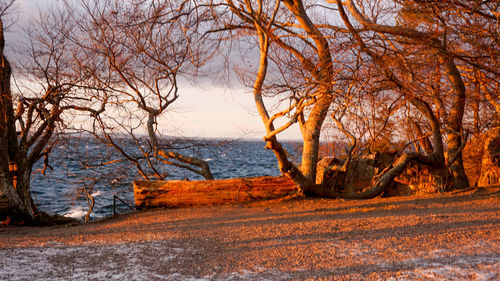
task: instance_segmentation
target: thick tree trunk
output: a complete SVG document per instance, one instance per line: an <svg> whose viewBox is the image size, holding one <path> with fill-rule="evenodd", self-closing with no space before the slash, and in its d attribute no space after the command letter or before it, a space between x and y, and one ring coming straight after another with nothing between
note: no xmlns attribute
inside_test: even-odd
<svg viewBox="0 0 500 281"><path fill-rule="evenodd" d="M316 172L316 167L318 162L319 142L319 132L314 132L312 134L307 132L307 135L303 136L303 142L302 157L300 169L305 178L311 182L315 182L316 176L317 170Z"/></svg>
<svg viewBox="0 0 500 281"><path fill-rule="evenodd" d="M26 166L17 172L17 181L16 188L17 192L20 196L21 200L23 201L23 205L26 209L26 210L30 217L34 217L33 218L37 215L36 211L34 207L35 206L31 195L31 167Z"/></svg>
<svg viewBox="0 0 500 281"><path fill-rule="evenodd" d="M29 185L31 166L28 162L26 157L22 157L17 141L17 137L13 107L13 100L10 86L11 68L9 62L3 53L5 44L3 34L3 25L0 18L0 85L1 89L0 96L0 189L9 202L9 211L13 221L29 223L33 222L35 218ZM13 181L14 177L13 173L17 173L17 179L16 188ZM11 172L9 166L15 167L16 172Z"/></svg>
<svg viewBox="0 0 500 281"><path fill-rule="evenodd" d="M454 188L459 189L463 189L469 187L469 182L465 173L465 169L464 169L461 149L462 143L462 134L450 133L448 135L448 161L451 161L451 158L455 158L455 156L458 152L456 159L450 166L450 171L452 176L454 180Z"/></svg>
<svg viewBox="0 0 500 281"><path fill-rule="evenodd" d="M448 147L448 161L453 161L452 157L456 159L453 163L449 163L452 176L454 180L454 187L458 189L463 189L469 187L469 182L467 178L463 164L462 153L463 123L463 118L466 99L466 90L465 85L455 64L450 57L443 55L442 58L444 62L444 68L449 81L454 91L454 96L453 103L446 122L447 123L448 137L447 143Z"/></svg>
<svg viewBox="0 0 500 281"><path fill-rule="evenodd" d="M311 37L315 44L318 61L314 68L309 70L315 79L317 84L319 85L318 90L319 95L317 100L308 115L307 120L300 122L303 139L303 147L302 160L300 169L304 177L310 184L314 184L316 179L316 168L318 160L319 144L320 134L322 125L327 115L330 105L332 101L331 88L333 81L333 64L329 44L324 35L311 20L308 15L302 1L294 0L286 0L284 3L290 12L294 14L302 29Z"/></svg>
<svg viewBox="0 0 500 281"><path fill-rule="evenodd" d="M31 195L30 184L31 169L18 169L16 172L11 171L7 177L0 177L0 192L7 198L9 206L8 205L7 215L11 217L11 220L17 223L25 223L30 224L35 221L36 213L33 207L34 206ZM15 182L14 179L14 172L15 174Z"/></svg>
<svg viewBox="0 0 500 281"><path fill-rule="evenodd" d="M255 20L254 25L256 29L259 40L260 57L259 58L259 67L254 84L254 99L257 109L262 120L265 125L267 133L270 137L265 136L266 145L266 149L271 149L274 153L277 159L280 171L294 182L301 193L304 187L314 183L314 177L312 181L305 177L302 171L289 161L287 153L277 138L275 132L276 130L263 100L263 86L267 75L268 63L268 54L270 43L270 32ZM305 153L311 157L307 157L306 163L314 161L314 141L310 140L312 145L306 144L309 141L305 141L304 146L307 152ZM302 129L306 126L305 124L300 128ZM310 175L313 171L311 169L309 173ZM236 11L236 6L232 8ZM313 115L317 115L315 112Z"/></svg>
<svg viewBox="0 0 500 281"><path fill-rule="evenodd" d="M35 212L30 190L30 185L31 167L25 160L19 164L13 161L9 161L9 153L7 152L5 138L0 141L0 192L7 198L8 206L8 216L10 216L12 221L19 223L22 222L30 224L34 222L36 214Z"/></svg>

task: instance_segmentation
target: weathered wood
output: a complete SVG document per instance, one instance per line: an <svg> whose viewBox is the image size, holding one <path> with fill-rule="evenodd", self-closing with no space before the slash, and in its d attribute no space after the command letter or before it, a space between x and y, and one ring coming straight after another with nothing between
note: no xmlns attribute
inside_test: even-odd
<svg viewBox="0 0 500 281"><path fill-rule="evenodd" d="M260 177L256 178L244 178L215 180L193 181L184 181L180 180L166 181L134 181L134 192L136 208L141 209L164 207L183 207L209 205L215 205L246 202L256 200L270 199L283 197L295 193L296 187L293 181L286 177Z"/></svg>

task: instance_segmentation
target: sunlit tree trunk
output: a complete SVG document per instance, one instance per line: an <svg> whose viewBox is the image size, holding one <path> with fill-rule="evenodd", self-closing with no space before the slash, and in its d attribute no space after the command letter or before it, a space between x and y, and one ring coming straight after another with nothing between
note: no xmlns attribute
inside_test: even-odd
<svg viewBox="0 0 500 281"><path fill-rule="evenodd" d="M260 1L253 3L249 1L243 1L245 5L237 5L231 0L227 0L230 10L245 22L251 24L255 28L259 41L260 58L258 71L253 87L256 107L266 128L266 135L264 139L267 143L266 148L272 149L276 156L281 172L291 178L302 191L315 183L321 127L326 117L331 101L331 88L333 72L332 59L328 43L325 37L310 19L301 0L293 0L277 1L273 15L269 18L264 18L263 11L264 2ZM263 86L267 75L269 48L271 41L275 43L300 61L305 69L315 81L310 83L315 85L309 96L301 97L295 106L290 107L286 113L294 111L293 116L284 127L276 128L273 123L277 116L286 115L280 113L270 116L263 100ZM274 34L272 28L276 14L279 10L282 2L298 22L298 27L304 32L314 52L313 58L300 48L295 48ZM302 157L299 169L289 161L287 154L275 135L298 121L301 129L303 144Z"/></svg>
<svg viewBox="0 0 500 281"><path fill-rule="evenodd" d="M274 124L270 120L269 113L264 103L263 96L263 87L266 77L268 69L268 58L270 43L270 37L268 31L256 21L254 21L255 26L259 40L259 48L260 52L259 61L259 68L255 80L253 89L255 105L263 123L268 124L266 127L267 134L272 134L275 130ZM266 143L266 149L271 149L276 157L280 171L285 175L292 179L297 186L301 189L311 184L303 174L294 164L289 161L287 153L281 144L277 139L276 135L274 135L265 138ZM232 10L236 13L238 11ZM279 5L275 8L278 9Z"/></svg>
<svg viewBox="0 0 500 281"><path fill-rule="evenodd" d="M446 121L448 134L447 146L448 152L448 161L452 161L453 158L457 159L453 163L449 163L451 172L454 179L454 187L460 189L467 188L469 184L463 164L462 153L462 139L464 135L463 128L463 119L466 100L466 88L459 71L452 59L447 56L442 55L445 71L454 91L454 96L452 105Z"/></svg>
<svg viewBox="0 0 500 281"><path fill-rule="evenodd" d="M315 76L319 95L317 100L308 115L307 120L299 119L300 124L303 137L303 143L302 160L300 168L305 178L313 184L315 183L316 175L316 170L319 154L319 144L321 129L323 123L327 115L328 110L332 101L331 96L331 86L333 82L333 64L328 42L325 37L308 16L301 0L288 0L283 2L287 7L295 16L301 27L312 39L315 43L318 61L316 66L317 72L313 75Z"/></svg>
<svg viewBox="0 0 500 281"><path fill-rule="evenodd" d="M5 45L4 36L3 24L0 18L0 82L1 86L0 101L0 189L7 198L9 205L9 211L14 221L23 221L28 223L35 220L35 214L30 192L30 183L31 163L27 162L26 154L21 151L18 145L13 106L13 99L10 86L11 70L10 64L4 54L4 49Z"/></svg>
<svg viewBox="0 0 500 281"><path fill-rule="evenodd" d="M300 168L305 178L314 183L315 181L317 171L316 170L319 154L319 147L321 127L326 117L327 112L331 102L331 96L325 93L321 97L315 105L314 111L310 114L306 124L302 126L303 145L302 156L302 160Z"/></svg>

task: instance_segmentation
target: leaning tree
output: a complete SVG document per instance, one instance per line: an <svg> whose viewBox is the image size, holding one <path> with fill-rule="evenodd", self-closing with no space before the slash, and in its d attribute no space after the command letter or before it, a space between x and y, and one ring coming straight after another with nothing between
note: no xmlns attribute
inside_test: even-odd
<svg viewBox="0 0 500 281"><path fill-rule="evenodd" d="M252 86L256 105L267 132L264 138L268 147L275 152L281 171L295 181L301 190L322 196L347 197L332 190L327 181L314 182L321 129L329 109L333 110L332 120L351 141L346 160L340 165L331 164L328 168L338 174L346 173L352 151L359 140L340 119L349 110L341 109L349 104L335 101L347 100L352 89L361 89L362 83L342 83L360 75L354 73L360 71L349 61L352 56L361 57L363 67L370 68L375 75L369 78L381 86L379 91L373 86L374 94L393 96L390 102L396 102L400 97L409 109L418 111L425 121L412 124L423 151L405 153L375 178L369 191L348 197L367 197L379 194L412 162L428 167L439 190L469 186L462 162L462 151L468 138L463 124L466 103L470 95L466 77L475 75L475 83L483 87L484 97L497 109L495 86L496 69L495 65L497 50L487 47L495 37L492 4L489 0L474 6L460 1L445 1L441 4L434 1L367 1L360 7L353 1L337 1L332 5L297 0L269 1L228 1L210 1L216 25L211 32L218 34L225 32L227 39L255 38L260 58L253 63L258 66L248 71L255 78ZM299 124L303 138L302 162L297 166L291 162L276 136L294 124ZM274 112L265 103L265 97L272 93L281 93L281 109ZM460 12L467 12L475 18L471 23L479 29L468 28ZM380 24L383 19L392 19L393 25ZM255 41L247 41L242 45L250 45ZM283 117L285 122L276 122Z"/></svg>
<svg viewBox="0 0 500 281"><path fill-rule="evenodd" d="M236 40L251 37L256 38L259 59L254 62L255 68L247 72L254 77L252 85L255 103L266 130L266 148L273 150L277 158L281 172L292 179L298 185L299 191L318 196L356 198L365 198L377 195L390 183L397 173L392 172L380 177L368 191L357 194L341 194L329 185L336 180L323 177L316 177L317 173L324 174L331 170L335 174L346 174L352 154L358 143L358 138L352 134L342 119L346 111L347 100L357 91L356 87L362 88L362 82L353 80L357 71L356 67L350 68L349 62L356 61L357 52L352 50L352 46L342 34L350 33L348 29L339 27L324 18L333 9L303 1L229 1L211 2L214 13L218 12L216 22L217 26L210 32L218 34L225 32L227 37ZM324 171L317 171L321 130L332 106L333 112L330 116L340 131L344 133L350 143L345 161L339 165L332 162ZM278 139L278 134L295 124L300 127L303 143L301 162L299 166L291 161L288 154ZM281 100L281 109L266 105L266 99L269 95ZM402 169L397 165L398 171Z"/></svg>
<svg viewBox="0 0 500 281"><path fill-rule="evenodd" d="M302 189L315 185L321 127L327 115L333 96L334 73L337 71L334 67L329 43L326 37L313 21L308 13L308 8L300 1L229 1L212 1L212 11L216 15L215 24L211 33L219 35L225 33L225 38L236 40L256 36L259 58L253 63L257 68L254 72L253 92L255 104L266 130L265 140L267 148L272 150L276 156L281 172L289 177ZM278 140L277 135L297 123L302 133L303 144L300 168L291 162L286 151ZM274 93L282 93L282 100L288 100L288 105L273 113L265 104L265 98ZM269 76L269 68L279 76L272 83L265 83ZM274 63L269 63L271 54L276 54ZM293 75L300 75L299 80L294 81ZM279 124L281 119L288 119ZM270 48L273 43L276 49ZM297 70L292 74L293 69Z"/></svg>

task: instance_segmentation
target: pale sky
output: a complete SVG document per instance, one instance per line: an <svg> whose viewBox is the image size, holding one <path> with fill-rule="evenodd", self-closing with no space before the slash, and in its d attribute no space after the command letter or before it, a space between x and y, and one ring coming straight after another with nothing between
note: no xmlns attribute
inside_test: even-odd
<svg viewBox="0 0 500 281"><path fill-rule="evenodd" d="M225 89L221 87L204 85L203 89L186 83L181 83L179 89L180 97L174 104L170 111L166 113L166 119L159 123L163 131L169 134L193 137L240 138L262 138L265 134L264 126L255 108L251 88L244 89L240 88ZM17 11L18 19L16 26L12 27L10 34L6 34L6 44L9 49L9 39L17 38L15 30L20 26L26 25L30 18L36 15L38 8L43 8L56 3L60 0L18 0L18 7ZM281 139L300 139L300 132L297 124L277 136Z"/></svg>

